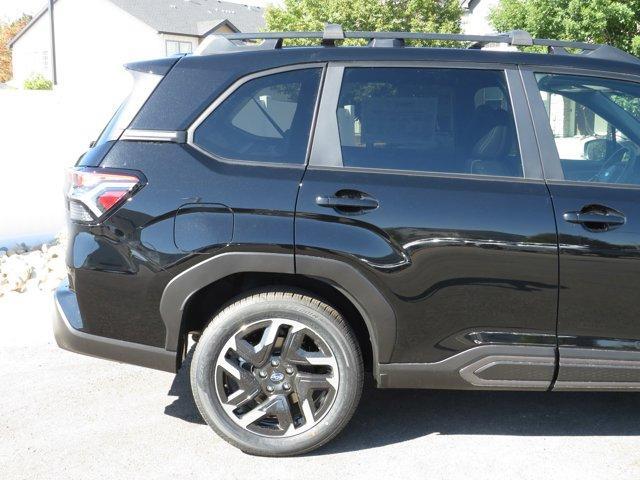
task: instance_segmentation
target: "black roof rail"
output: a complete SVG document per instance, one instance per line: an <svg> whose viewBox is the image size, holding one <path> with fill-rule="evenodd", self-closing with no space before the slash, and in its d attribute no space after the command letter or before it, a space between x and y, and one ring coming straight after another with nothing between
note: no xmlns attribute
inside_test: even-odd
<svg viewBox="0 0 640 480"><path fill-rule="evenodd" d="M344 31L340 24L325 24L325 31L273 32L217 34L209 35L197 49L195 54L202 55L250 50L265 50L282 48L284 39L319 40L322 46L333 47L336 41L347 39L366 39L369 47L404 47L406 40L457 42L469 43L468 48L482 48L490 44L505 44L511 46L539 46L546 47L549 54L570 55L569 49L577 50L592 58L640 64L640 59L613 46L580 42L533 38L528 32L521 30L485 35L450 34L422 32L396 32ZM262 43L255 43L261 39Z"/></svg>

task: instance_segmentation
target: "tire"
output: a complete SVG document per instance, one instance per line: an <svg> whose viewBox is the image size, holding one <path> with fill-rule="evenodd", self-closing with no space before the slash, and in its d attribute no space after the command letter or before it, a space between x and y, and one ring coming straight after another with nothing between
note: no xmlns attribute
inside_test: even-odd
<svg viewBox="0 0 640 480"><path fill-rule="evenodd" d="M236 300L217 314L204 331L196 347L191 367L191 383L195 402L205 421L223 439L247 453L263 456L287 456L305 453L317 448L334 438L346 425L356 409L362 392L363 368L360 348L351 328L336 310L312 296L291 291L272 290L251 294Z"/></svg>

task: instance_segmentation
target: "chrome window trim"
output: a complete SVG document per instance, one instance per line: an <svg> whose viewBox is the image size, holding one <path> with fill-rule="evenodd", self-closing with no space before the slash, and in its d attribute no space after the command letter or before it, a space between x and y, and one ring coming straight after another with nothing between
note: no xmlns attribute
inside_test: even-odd
<svg viewBox="0 0 640 480"><path fill-rule="evenodd" d="M433 176L459 178L492 179L512 181L521 180L543 180L542 164L533 130L533 122L524 94L524 87L520 78L517 65L508 63L458 62L436 61L339 61L329 63L322 93L322 99L319 110L316 129L308 167L319 168L337 168L354 171ZM428 68L501 71L504 75L515 124L523 171L523 177L516 177L492 175L483 175L460 172L445 172L344 166L336 112L345 68Z"/></svg>
<svg viewBox="0 0 640 480"><path fill-rule="evenodd" d="M434 172L429 171L413 170L388 169L376 168L341 166L319 165L310 165L306 168L309 170L325 171L346 172L396 175L422 177L475 180L494 181L533 184L545 184L544 179L507 176L484 175L480 174L462 173Z"/></svg>
<svg viewBox="0 0 640 480"><path fill-rule="evenodd" d="M546 179L546 184L551 185L581 187L586 187L601 188L625 190L640 190L640 184L618 183L592 182L581 180L574 180Z"/></svg>
<svg viewBox="0 0 640 480"><path fill-rule="evenodd" d="M264 162L260 161L225 158L214 154L197 145L194 141L194 135L195 131L215 110L219 106L228 98L240 87L246 83L254 79L285 72L305 69L316 68L325 69L327 62L315 62L290 65L255 72L245 76L237 80L214 100L196 119L186 130L186 144L193 148L204 155L219 162L230 164L253 165L259 166L297 168L305 168L307 158L301 163ZM315 106L308 140L306 157L308 157L313 135L313 129L315 124L317 113L317 109L322 91L324 72L323 72L319 83Z"/></svg>
<svg viewBox="0 0 640 480"><path fill-rule="evenodd" d="M121 135L120 140L127 141L140 141L165 142L184 143L187 134L183 131L148 130L130 129L126 129Z"/></svg>

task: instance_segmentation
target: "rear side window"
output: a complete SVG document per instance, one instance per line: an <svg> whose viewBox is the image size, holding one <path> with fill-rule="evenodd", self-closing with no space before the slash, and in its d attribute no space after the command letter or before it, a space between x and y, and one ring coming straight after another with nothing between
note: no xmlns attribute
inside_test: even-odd
<svg viewBox="0 0 640 480"><path fill-rule="evenodd" d="M194 143L214 156L224 159L272 163L301 164L305 162L308 142L321 74L321 68L295 70L256 78L243 84L219 105L194 131Z"/></svg>
<svg viewBox="0 0 640 480"><path fill-rule="evenodd" d="M346 68L344 74L337 112L343 162L344 166L437 172L521 177L523 173L514 120L504 72L487 70L420 68Z"/></svg>

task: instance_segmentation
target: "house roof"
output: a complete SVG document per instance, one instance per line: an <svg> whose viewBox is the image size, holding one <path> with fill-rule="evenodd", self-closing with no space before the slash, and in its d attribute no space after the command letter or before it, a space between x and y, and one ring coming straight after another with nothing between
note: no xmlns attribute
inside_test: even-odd
<svg viewBox="0 0 640 480"><path fill-rule="evenodd" d="M107 0L161 33L170 33L202 37L223 24L227 24L232 30L244 32L256 32L262 30L265 25L263 8L218 0ZM9 43L10 47L43 16L49 10L45 6Z"/></svg>
<svg viewBox="0 0 640 480"><path fill-rule="evenodd" d="M264 28L264 8L217 0L108 0L139 19L159 32L201 36L207 33L216 26L226 21L240 31L247 32L256 32ZM205 22L213 26L203 32L202 26Z"/></svg>

